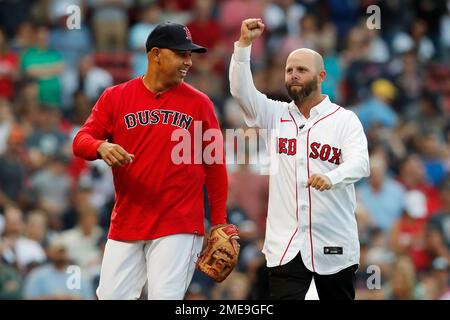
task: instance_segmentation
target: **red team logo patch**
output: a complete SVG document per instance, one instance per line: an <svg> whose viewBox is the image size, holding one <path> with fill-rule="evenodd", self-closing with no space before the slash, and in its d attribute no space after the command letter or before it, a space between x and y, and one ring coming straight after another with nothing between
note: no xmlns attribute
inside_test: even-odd
<svg viewBox="0 0 450 320"><path fill-rule="evenodd" d="M191 40L192 42L192 37L190 32L188 28L186 27L184 27L184 28L186 35L186 39Z"/></svg>

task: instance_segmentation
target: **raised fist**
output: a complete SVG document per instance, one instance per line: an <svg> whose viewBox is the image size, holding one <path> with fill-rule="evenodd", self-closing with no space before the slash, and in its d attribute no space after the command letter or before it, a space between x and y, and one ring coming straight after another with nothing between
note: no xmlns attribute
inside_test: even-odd
<svg viewBox="0 0 450 320"><path fill-rule="evenodd" d="M264 30L264 25L261 18L251 18L243 21L241 25L241 33L239 41L239 46L244 47L249 46L252 42L256 38L260 37Z"/></svg>

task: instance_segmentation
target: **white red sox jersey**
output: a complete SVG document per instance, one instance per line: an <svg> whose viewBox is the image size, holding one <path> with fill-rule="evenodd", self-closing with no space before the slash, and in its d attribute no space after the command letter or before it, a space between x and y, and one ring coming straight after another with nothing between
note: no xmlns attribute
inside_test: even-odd
<svg viewBox="0 0 450 320"><path fill-rule="evenodd" d="M276 143L266 143L272 159L277 159L278 171L270 176L269 201L265 240L263 251L266 257L268 267L283 265L293 259L300 250L303 262L308 269L319 274L333 274L354 264L359 264L360 251L355 211L356 204L354 182L369 175L369 166L367 142L361 123L354 113L331 102L327 96L311 110L308 120L300 112L294 102L289 103L276 101L269 99L255 88L250 68L250 57L251 47L240 48L236 42L230 66L230 82L231 92L242 108L247 125L276 131ZM305 186L309 178L314 173L326 174L332 183L332 189L321 192Z"/></svg>

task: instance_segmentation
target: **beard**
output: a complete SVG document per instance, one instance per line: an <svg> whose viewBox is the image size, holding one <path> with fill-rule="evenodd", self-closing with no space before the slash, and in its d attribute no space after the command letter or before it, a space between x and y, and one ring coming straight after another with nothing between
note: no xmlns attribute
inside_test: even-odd
<svg viewBox="0 0 450 320"><path fill-rule="evenodd" d="M314 79L312 79L304 84L301 88L296 91L292 90L291 86L290 85L286 83L286 87L288 94L292 100L296 102L300 102L304 100L306 98L311 95L312 92L316 91L318 87L318 82Z"/></svg>

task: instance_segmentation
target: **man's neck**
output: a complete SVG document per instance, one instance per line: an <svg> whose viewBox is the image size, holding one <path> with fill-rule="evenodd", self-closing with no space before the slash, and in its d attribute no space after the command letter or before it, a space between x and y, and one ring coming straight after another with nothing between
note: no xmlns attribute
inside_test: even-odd
<svg viewBox="0 0 450 320"><path fill-rule="evenodd" d="M142 79L145 87L149 90L154 93L162 93L174 86L164 81L159 77L157 72L147 72Z"/></svg>
<svg viewBox="0 0 450 320"><path fill-rule="evenodd" d="M310 113L311 109L321 103L324 98L325 100L325 96L322 96L321 92L317 92L316 94L311 95L307 97L301 101L294 101L297 106L299 110L306 119L310 118Z"/></svg>

